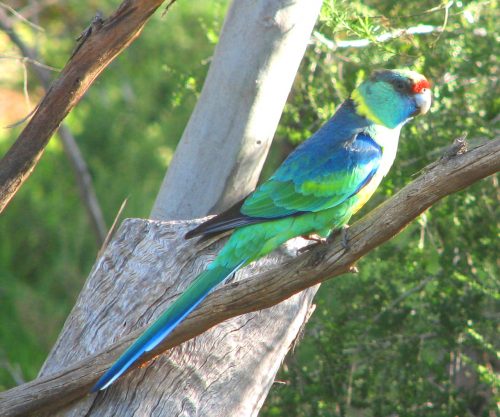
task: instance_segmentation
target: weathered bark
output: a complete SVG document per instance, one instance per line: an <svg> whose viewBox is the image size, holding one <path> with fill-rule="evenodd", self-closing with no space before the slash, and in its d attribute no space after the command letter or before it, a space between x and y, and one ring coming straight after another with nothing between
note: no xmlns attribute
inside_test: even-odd
<svg viewBox="0 0 500 417"><path fill-rule="evenodd" d="M245 196L254 189L297 70L319 12L322 0L297 0L292 2L280 0L260 0L256 1L234 1L229 9L202 92L171 163L150 216L155 219L166 220L190 219L220 212Z"/></svg>
<svg viewBox="0 0 500 417"><path fill-rule="evenodd" d="M237 317L222 323L213 329L157 358L148 367L133 373L103 393L88 396L64 409L46 415L52 416L121 416L144 415L166 416L189 415L216 416L248 416L257 414L283 358L306 317L314 291L306 291L268 310ZM161 313L188 285L220 249L220 242L201 250L193 246L193 242L184 240L183 235L194 223L163 223L138 219L124 222L117 237L99 261L84 288L48 360L40 373L41 377L52 374L83 358L102 350L134 329L143 326ZM283 261L287 256L283 253L274 255L245 270L237 279L248 276ZM287 317L286 324L281 317ZM273 343L275 337L280 343Z"/></svg>
<svg viewBox="0 0 500 417"><path fill-rule="evenodd" d="M146 360L194 336L231 317L269 307L283 300L287 301L271 309L233 319L158 357L147 368L133 371L103 394L85 396L91 386L125 348L144 328L138 329L123 337L132 329L143 325L161 312L216 253L220 242L208 247L182 239L182 234L194 222L177 222L165 223L135 219L126 221L117 236L97 263L43 371L43 377L0 394L0 417L18 416L43 409L55 410L75 399L81 398L60 415L178 415L211 415L256 415L261 401L238 403L239 397L261 398L261 393L253 391L272 382L266 379L272 372L265 372L268 365L273 372L278 363L253 356L253 352L271 352L273 356L280 356L276 346L265 343L261 336L267 328L258 329L257 321L267 314L281 314L283 308L304 293L288 298L306 288L347 271L356 260L396 234L421 213L442 198L500 170L500 138L459 156L446 158L428 167L422 175L350 228L350 250L345 251L340 244L323 245L289 261L285 253L276 253L243 271L242 275L265 271L249 279L219 288L173 332ZM232 379L241 375L232 360L248 361L257 360L255 371L249 374L243 371L241 380ZM235 348L226 354L222 354L225 343L234 344ZM295 332L302 321L296 318L291 324ZM259 382L252 389L253 377ZM272 268L275 262L281 262L277 269ZM265 325L276 326L272 320ZM244 331L251 329L247 339Z"/></svg>

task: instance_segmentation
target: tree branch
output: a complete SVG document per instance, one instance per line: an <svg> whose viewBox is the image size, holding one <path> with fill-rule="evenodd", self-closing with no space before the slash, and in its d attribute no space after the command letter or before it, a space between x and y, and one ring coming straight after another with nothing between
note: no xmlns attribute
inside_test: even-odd
<svg viewBox="0 0 500 417"><path fill-rule="evenodd" d="M39 104L31 119L14 144L0 162L0 213L4 209L20 187L29 176L41 156L48 141L63 119L79 101L83 95L98 76L112 61L119 54L132 42L137 38L148 19L164 1L162 0L124 0L112 16L107 19L94 22L86 31L75 51L58 78L54 81L44 97Z"/></svg>
<svg viewBox="0 0 500 417"><path fill-rule="evenodd" d="M75 173L76 180L82 201L85 207L92 227L97 240L98 245L102 245L106 237L107 232L103 214L93 186L92 178L76 141L69 128L64 124L59 127L58 132L68 159ZM0 29L7 33L10 39L17 47L21 52L22 55L34 64L34 71L43 87L46 92L50 89L50 84L49 67L39 63L39 59L35 50L26 45L14 30L11 23L3 11L4 10L0 10Z"/></svg>
<svg viewBox="0 0 500 417"><path fill-rule="evenodd" d="M376 247L389 240L419 215L443 197L463 189L477 181L500 170L500 139L498 138L461 155L448 157L430 165L417 179L405 187L393 197L372 211L349 228L350 249L347 251L338 243L319 246L273 269L242 281L226 285L212 293L163 343L140 361L139 366L165 351L202 333L216 324L235 316L270 307L313 285L347 272L356 261ZM7 417L17 416L42 410L54 410L88 393L89 389L101 374L108 369L117 357L145 328L133 332L101 352L76 363L64 370L19 386L0 394L0 416Z"/></svg>
<svg viewBox="0 0 500 417"><path fill-rule="evenodd" d="M370 39L366 39L344 40L334 41L327 38L318 31L313 32L313 37L318 43L322 44L331 50L335 50L341 48L360 48L368 46L373 43L382 43L402 36L413 35L423 35L436 32L441 33L443 32L443 27L438 26L426 25L420 25L404 29L398 29L375 36Z"/></svg>

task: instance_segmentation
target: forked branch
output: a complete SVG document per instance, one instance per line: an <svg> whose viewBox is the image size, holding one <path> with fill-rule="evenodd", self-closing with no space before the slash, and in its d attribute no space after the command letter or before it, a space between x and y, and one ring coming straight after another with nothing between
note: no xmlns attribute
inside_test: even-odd
<svg viewBox="0 0 500 417"><path fill-rule="evenodd" d="M338 243L319 246L275 268L245 280L226 285L212 293L164 342L140 361L139 366L168 349L202 333L216 324L235 316L270 307L313 285L347 272L357 260L376 247L389 240L423 212L443 197L461 190L479 180L500 171L500 139L498 138L461 155L447 157L430 165L418 178L405 187L393 197L372 211L349 228L349 239L350 247L347 251ZM138 329L96 355L87 358L58 373L32 381L0 394L0 416L17 416L35 412L55 410L68 403L87 394L89 389L118 356L144 329Z"/></svg>

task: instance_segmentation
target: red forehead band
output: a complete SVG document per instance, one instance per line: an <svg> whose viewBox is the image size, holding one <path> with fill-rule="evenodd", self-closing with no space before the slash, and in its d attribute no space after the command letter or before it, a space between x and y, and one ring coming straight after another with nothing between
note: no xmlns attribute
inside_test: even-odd
<svg viewBox="0 0 500 417"><path fill-rule="evenodd" d="M415 83L412 87L413 94L414 93L420 93L425 89L430 89L430 83L425 79L424 79Z"/></svg>

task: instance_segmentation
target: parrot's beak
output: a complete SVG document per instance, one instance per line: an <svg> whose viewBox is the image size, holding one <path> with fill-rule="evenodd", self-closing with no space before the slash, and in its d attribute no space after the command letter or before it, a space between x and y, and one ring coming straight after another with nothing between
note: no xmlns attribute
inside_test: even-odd
<svg viewBox="0 0 500 417"><path fill-rule="evenodd" d="M427 88L421 91L421 92L414 95L414 98L417 110L415 111L414 116L427 113L430 108L432 101L431 90Z"/></svg>

